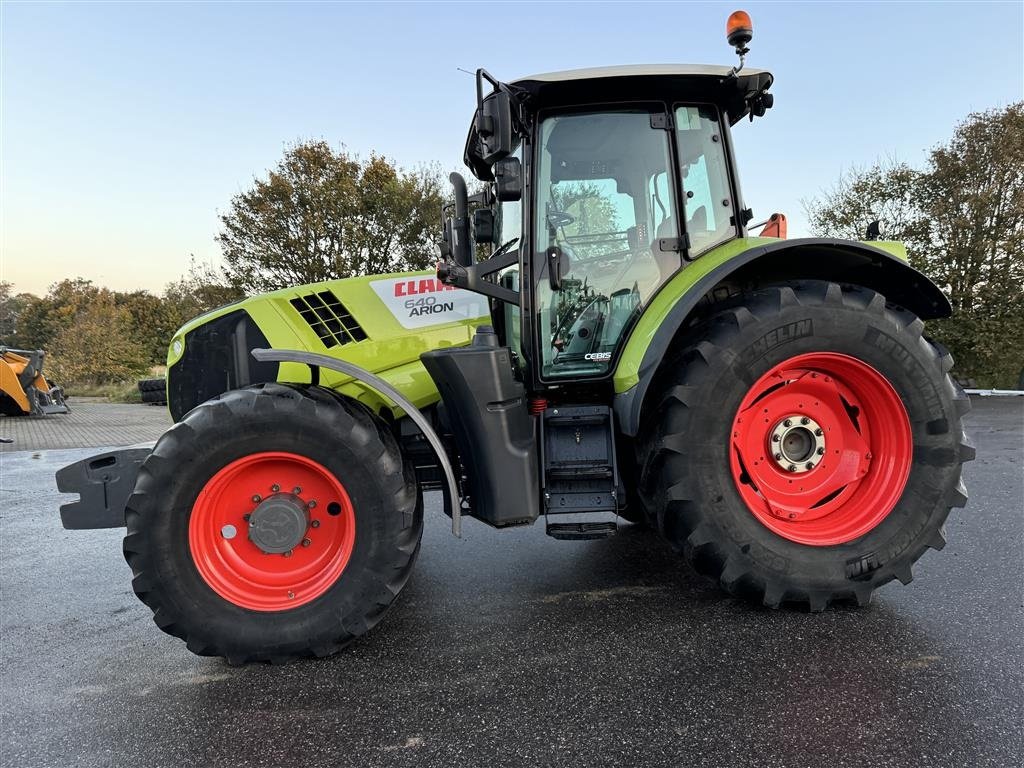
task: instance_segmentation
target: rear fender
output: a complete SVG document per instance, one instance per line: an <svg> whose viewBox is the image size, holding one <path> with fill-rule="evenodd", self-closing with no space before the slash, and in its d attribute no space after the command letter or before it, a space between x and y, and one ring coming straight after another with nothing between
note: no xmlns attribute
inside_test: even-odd
<svg viewBox="0 0 1024 768"><path fill-rule="evenodd" d="M626 435L634 436L638 433L645 396L656 371L678 335L708 305L701 300L724 287L794 280L826 280L862 286L882 293L889 302L905 307L924 320L948 317L952 311L948 299L934 283L894 253L905 254L900 243L869 244L846 240L813 238L789 240L746 238L729 242L712 251L681 271L659 292L638 321L620 359L614 379L616 393L614 403L619 429Z"/></svg>

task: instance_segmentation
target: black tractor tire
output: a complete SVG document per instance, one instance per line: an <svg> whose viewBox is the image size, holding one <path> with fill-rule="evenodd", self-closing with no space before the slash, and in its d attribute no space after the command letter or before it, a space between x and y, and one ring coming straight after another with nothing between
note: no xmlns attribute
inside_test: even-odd
<svg viewBox="0 0 1024 768"><path fill-rule="evenodd" d="M0 393L0 415L9 416L19 416L26 415L26 412L22 410L21 406L15 400L4 393Z"/></svg>
<svg viewBox="0 0 1024 768"><path fill-rule="evenodd" d="M144 391L140 393L141 397L141 402L145 404L156 405L166 405L167 403L166 393L163 391Z"/></svg>
<svg viewBox="0 0 1024 768"><path fill-rule="evenodd" d="M157 391L162 392L166 390L166 379L162 377L158 378L143 379L138 381L138 388L141 393L152 391Z"/></svg>
<svg viewBox="0 0 1024 768"><path fill-rule="evenodd" d="M867 604L876 588L894 579L910 583L913 565L928 548L941 549L945 543L943 526L951 507L963 507L968 499L961 478L961 465L975 456L960 421L971 405L969 399L948 375L953 363L948 351L923 337L923 322L909 311L888 304L881 294L858 287L810 281L754 290L733 301L688 332L662 366L651 390L654 406L644 415L639 444L642 457L640 488L650 516L665 539L699 571L717 581L727 592L774 608L784 603L821 611L834 601ZM765 375L801 355L820 354L850 357L881 374L901 400L909 420L906 482L890 512L859 537L834 543L801 543L775 532L755 516L738 487L750 475L734 474L732 459L740 454L733 442L740 407Z"/></svg>
<svg viewBox="0 0 1024 768"><path fill-rule="evenodd" d="M127 534L122 548L134 575L134 592L154 612L154 621L164 631L184 640L195 654L222 656L231 664L261 661L277 663L304 656L321 657L335 653L372 628L385 614L409 579L419 549L423 524L422 505L413 467L404 460L396 440L385 424L361 405L322 387L270 383L228 392L193 409L160 438L142 466L126 508ZM316 598L293 607L254 610L221 596L199 570L190 545L190 524L199 495L224 468L269 452L281 452L315 462L344 487L355 515L351 553L339 576ZM313 539L329 527L323 498L306 525L317 527L317 516L325 518L320 532L307 527L305 535ZM326 505L327 514L336 515L337 504Z"/></svg>

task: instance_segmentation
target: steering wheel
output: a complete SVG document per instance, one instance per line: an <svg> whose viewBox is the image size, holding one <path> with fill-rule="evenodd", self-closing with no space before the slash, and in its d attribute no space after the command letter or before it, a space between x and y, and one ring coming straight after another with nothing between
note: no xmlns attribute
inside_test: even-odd
<svg viewBox="0 0 1024 768"><path fill-rule="evenodd" d="M549 226L555 229L559 229L575 222L575 217L568 213L557 209L553 209L547 212L546 216Z"/></svg>

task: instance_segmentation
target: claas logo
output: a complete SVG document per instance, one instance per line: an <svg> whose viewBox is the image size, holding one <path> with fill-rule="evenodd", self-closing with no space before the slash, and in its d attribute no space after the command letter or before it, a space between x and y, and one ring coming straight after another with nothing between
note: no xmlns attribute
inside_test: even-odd
<svg viewBox="0 0 1024 768"><path fill-rule="evenodd" d="M447 291L456 290L455 286L447 285L438 280L430 278L424 278L420 279L413 279L402 281L397 281L394 285L394 297L400 297L413 296L434 293L442 291Z"/></svg>

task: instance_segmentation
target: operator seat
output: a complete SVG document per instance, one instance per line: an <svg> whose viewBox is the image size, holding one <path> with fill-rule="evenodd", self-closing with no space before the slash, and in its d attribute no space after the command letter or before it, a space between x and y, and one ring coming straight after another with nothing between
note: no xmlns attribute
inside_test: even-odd
<svg viewBox="0 0 1024 768"><path fill-rule="evenodd" d="M674 217L669 215L657 226L655 238L650 245L650 249L659 270L659 284L664 283L681 267L681 254L677 251L663 250L659 247L659 243L662 239L677 238L681 235L677 230Z"/></svg>

